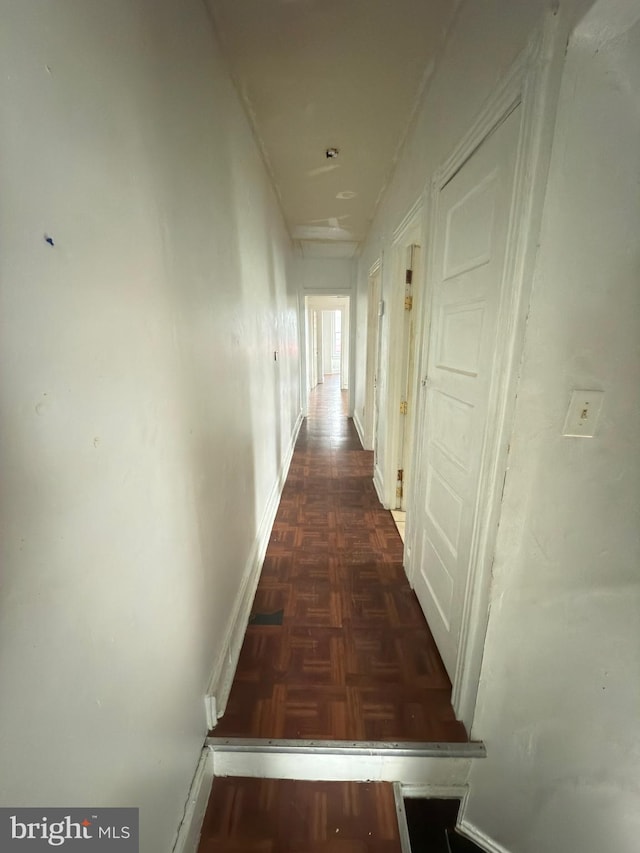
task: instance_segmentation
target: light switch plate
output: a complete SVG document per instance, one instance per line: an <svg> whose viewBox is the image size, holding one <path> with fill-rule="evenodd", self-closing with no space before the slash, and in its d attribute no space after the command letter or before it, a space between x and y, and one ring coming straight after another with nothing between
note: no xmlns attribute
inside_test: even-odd
<svg viewBox="0 0 640 853"><path fill-rule="evenodd" d="M602 407L604 392L593 390L573 390L563 430L563 436L589 438L593 437Z"/></svg>

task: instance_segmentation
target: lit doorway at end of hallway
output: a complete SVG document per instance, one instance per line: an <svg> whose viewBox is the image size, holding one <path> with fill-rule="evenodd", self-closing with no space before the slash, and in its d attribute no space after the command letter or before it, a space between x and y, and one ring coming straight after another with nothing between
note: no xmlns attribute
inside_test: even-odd
<svg viewBox="0 0 640 853"><path fill-rule="evenodd" d="M340 389L344 391L349 390L350 349L350 297L346 295L327 294L329 295L310 295L305 297L305 320L304 324L306 343L305 388L307 403L312 390L324 382L327 376L339 376Z"/></svg>

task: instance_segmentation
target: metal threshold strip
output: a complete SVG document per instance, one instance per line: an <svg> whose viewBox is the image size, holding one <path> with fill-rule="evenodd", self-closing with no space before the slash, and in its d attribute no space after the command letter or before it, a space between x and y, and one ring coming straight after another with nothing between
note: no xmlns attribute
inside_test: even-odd
<svg viewBox="0 0 640 853"><path fill-rule="evenodd" d="M372 755L402 757L485 758L486 754L484 742L445 743L437 742L400 742L282 739L240 738L227 738L208 737L205 745L218 752L237 752L294 754L339 755Z"/></svg>

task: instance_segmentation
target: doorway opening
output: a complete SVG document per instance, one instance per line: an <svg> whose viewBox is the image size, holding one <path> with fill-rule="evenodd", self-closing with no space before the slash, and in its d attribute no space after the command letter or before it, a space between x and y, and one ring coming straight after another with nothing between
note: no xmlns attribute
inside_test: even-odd
<svg viewBox="0 0 640 853"><path fill-rule="evenodd" d="M350 349L350 297L345 295L305 296L305 316L306 348L305 383L307 400L311 391L325 381L325 377L338 376L341 391L349 391Z"/></svg>
<svg viewBox="0 0 640 853"><path fill-rule="evenodd" d="M413 468L413 415L416 394L414 386L416 353L416 321L417 313L414 307L421 278L421 246L419 242L420 223L416 221L397 249L396 292L395 296L396 310L395 340L391 347L394 357L395 367L394 398L398 400L395 410L394 423L391 431L392 457L396 472L396 485L392 508L396 513L397 518L402 520L406 512Z"/></svg>
<svg viewBox="0 0 640 853"><path fill-rule="evenodd" d="M393 246L393 281L391 291L390 339L388 364L389 376L387 406L388 429L387 459L388 505L401 538L405 542L406 518L409 505L414 467L414 413L417 394L415 386L415 367L417 359L418 323L421 307L421 290L423 283L423 227L422 204L420 199L413 207L396 231Z"/></svg>

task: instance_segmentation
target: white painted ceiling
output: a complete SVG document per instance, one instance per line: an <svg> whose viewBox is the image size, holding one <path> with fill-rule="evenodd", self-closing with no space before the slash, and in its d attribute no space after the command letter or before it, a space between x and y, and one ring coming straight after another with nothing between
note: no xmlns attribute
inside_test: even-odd
<svg viewBox="0 0 640 853"><path fill-rule="evenodd" d="M355 254L368 229L379 198L389 178L421 92L456 9L457 0L207 0L217 34L255 130L281 201L288 227L303 256L346 257ZM339 148L339 157L327 160L324 152L330 147Z"/></svg>

